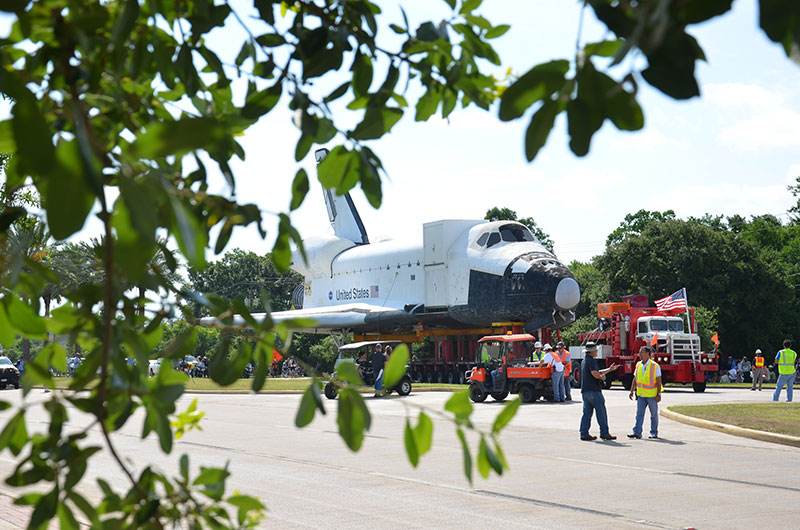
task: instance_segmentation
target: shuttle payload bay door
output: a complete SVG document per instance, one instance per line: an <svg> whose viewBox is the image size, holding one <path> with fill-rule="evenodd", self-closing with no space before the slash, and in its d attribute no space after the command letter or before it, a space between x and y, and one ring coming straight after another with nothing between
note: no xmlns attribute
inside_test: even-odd
<svg viewBox="0 0 800 530"><path fill-rule="evenodd" d="M426 223L423 228L424 260L426 295L425 305L427 309L440 308L446 307L448 303L447 290L447 270L446 259L447 249L444 241L443 226L439 223Z"/></svg>

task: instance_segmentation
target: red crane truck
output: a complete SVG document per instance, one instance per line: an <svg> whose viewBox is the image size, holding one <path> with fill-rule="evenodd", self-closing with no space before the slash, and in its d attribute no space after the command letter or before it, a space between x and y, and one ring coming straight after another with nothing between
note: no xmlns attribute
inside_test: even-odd
<svg viewBox="0 0 800 530"><path fill-rule="evenodd" d="M691 383L695 392L703 392L706 387L706 372L716 372L718 368L716 354L700 352L700 338L696 333L694 310L689 309L689 332L684 330L685 324L683 318L678 316L684 309L662 311L649 305L648 297L642 295L623 296L623 302L606 303L598 304L598 329L578 336L580 342L595 341L599 346L598 363L607 365L620 364L618 371L607 374L606 387L610 387L614 379L620 379L625 389L630 389L640 346L651 345L657 349L654 358L661 368L663 383L673 382L686 384ZM578 365L583 356L582 347L570 347L573 363Z"/></svg>

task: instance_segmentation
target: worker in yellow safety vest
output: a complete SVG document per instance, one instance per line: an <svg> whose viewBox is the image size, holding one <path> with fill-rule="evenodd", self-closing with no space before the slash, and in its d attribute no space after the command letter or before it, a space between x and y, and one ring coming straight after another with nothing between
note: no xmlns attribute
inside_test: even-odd
<svg viewBox="0 0 800 530"><path fill-rule="evenodd" d="M778 401L783 386L786 385L787 389L787 402L791 402L793 397L793 386L795 378L797 359L797 353L791 349L791 341L787 339L783 341L784 349L779 351L776 356L775 361L779 372L775 391L773 397L773 401Z"/></svg>
<svg viewBox="0 0 800 530"><path fill-rule="evenodd" d="M758 391L762 391L762 380L766 377L765 360L760 349L756 349L753 365L753 379L751 391L756 391L756 384L758 384Z"/></svg>
<svg viewBox="0 0 800 530"><path fill-rule="evenodd" d="M633 400L635 393L637 407L635 424L632 433L627 435L630 439L641 439L645 410L649 407L651 422L649 439L658 439L658 404L661 400L662 382L661 368L651 357L654 349L650 346L641 346L639 353L640 360L635 366L629 399Z"/></svg>

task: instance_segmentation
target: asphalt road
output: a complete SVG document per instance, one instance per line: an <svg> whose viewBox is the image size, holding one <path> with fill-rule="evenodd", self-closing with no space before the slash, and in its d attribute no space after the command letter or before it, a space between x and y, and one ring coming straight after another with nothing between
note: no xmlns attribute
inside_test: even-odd
<svg viewBox="0 0 800 530"><path fill-rule="evenodd" d="M405 457L402 434L406 416L422 407L439 412L450 393L433 392L417 393L405 398L367 399L374 421L360 453L351 453L339 437L334 415L319 416L304 430L293 427L300 395L195 395L182 397L181 409L198 396L200 409L206 411L202 432L192 431L176 443L172 457L161 454L154 436L140 441L141 416L135 417L115 438L121 453L138 468L149 462L174 475L180 453L189 453L192 466L228 464L232 474L227 488L261 497L270 508L265 528L544 528L548 529L571 528L800 528L800 449L741 438L660 419L660 440L627 440L634 418L634 406L623 389L605 391L612 433L620 437L614 442L579 441L580 391L572 393L576 402L561 404L538 403L523 406L502 435L503 448L511 468L503 477L477 478L471 487L463 475L461 450L451 423L435 418L434 445L415 470ZM772 392L714 388L701 395L688 390L667 391L661 405L770 400ZM103 456L89 468L90 477L102 476L121 488L126 484L110 458ZM490 401L476 405L472 420L487 430L501 406ZM29 418L29 431L46 429L45 415L38 411ZM0 455L0 472L4 477L13 467L13 456L6 451ZM20 401L19 392L0 392L0 398ZM27 401L45 400L49 395L34 390ZM70 423L75 428L87 420L73 412ZM0 492L16 493L3 483ZM2 424L9 413L0 413ZM91 486L84 493L97 494ZM334 411L335 402L325 402Z"/></svg>

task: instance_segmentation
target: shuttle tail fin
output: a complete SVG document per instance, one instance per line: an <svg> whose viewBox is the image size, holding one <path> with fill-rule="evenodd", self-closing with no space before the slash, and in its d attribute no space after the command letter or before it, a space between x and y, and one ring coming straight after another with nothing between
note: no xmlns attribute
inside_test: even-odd
<svg viewBox="0 0 800 530"><path fill-rule="evenodd" d="M362 221L349 193L342 195L336 195L335 190L323 189L324 198L330 222L336 236L348 239L360 245L369 243L368 237ZM317 164L321 163L328 153L328 149L318 149L315 154Z"/></svg>

